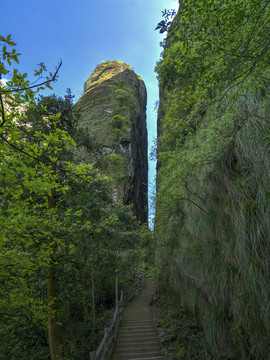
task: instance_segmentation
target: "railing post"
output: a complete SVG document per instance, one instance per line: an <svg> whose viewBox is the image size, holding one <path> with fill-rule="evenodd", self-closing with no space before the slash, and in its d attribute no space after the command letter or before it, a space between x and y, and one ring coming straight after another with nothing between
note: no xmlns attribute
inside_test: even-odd
<svg viewBox="0 0 270 360"><path fill-rule="evenodd" d="M109 331L108 333L109 328L105 328L104 331L105 337L106 335L106 340L104 346L104 351L105 359L107 359L108 349L108 341Z"/></svg>
<svg viewBox="0 0 270 360"><path fill-rule="evenodd" d="M96 352L90 352L90 360L96 360Z"/></svg>
<svg viewBox="0 0 270 360"><path fill-rule="evenodd" d="M118 298L119 300L118 293L118 270L115 270L116 275L115 282L115 307L117 307L119 301Z"/></svg>
<svg viewBox="0 0 270 360"><path fill-rule="evenodd" d="M119 302L119 288L118 279L119 271L115 270L116 274L115 285L115 300L116 306L112 324L111 324L110 328L105 328L104 331L105 332L104 337L99 346L96 352L90 352L90 360L105 359L107 360L111 354L113 350L115 342L117 336L118 328L122 318L122 313L124 305L134 296L139 289L143 287L145 267L143 263L143 273L138 271L133 270L133 276L135 277L136 281L127 292L124 299L123 292L121 289L120 300Z"/></svg>
<svg viewBox="0 0 270 360"><path fill-rule="evenodd" d="M124 294L123 290L121 290L120 295L119 314L119 320L120 322L122 318L122 314L124 305Z"/></svg>
<svg viewBox="0 0 270 360"><path fill-rule="evenodd" d="M120 301L122 304L123 300L123 290L121 290L120 295Z"/></svg>

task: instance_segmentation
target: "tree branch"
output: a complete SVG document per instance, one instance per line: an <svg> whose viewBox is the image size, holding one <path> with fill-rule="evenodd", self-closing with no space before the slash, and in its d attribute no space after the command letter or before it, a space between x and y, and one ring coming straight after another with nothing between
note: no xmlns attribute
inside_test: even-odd
<svg viewBox="0 0 270 360"><path fill-rule="evenodd" d="M13 317L26 317L24 318L29 319L29 317L27 315L23 314L11 314L3 312L1 312L0 315L0 317L6 316Z"/></svg>
<svg viewBox="0 0 270 360"><path fill-rule="evenodd" d="M48 166L54 164L53 162L49 163L26 152L22 149L8 141L4 136L0 134L0 138L6 142L9 146L22 153L28 157L40 163L42 163ZM82 182L89 183L89 181L84 179L79 175L68 170L60 166L55 164L57 170L59 169L64 172L74 176L81 180ZM41 156L44 155L43 153ZM88 174L83 174L86 175Z"/></svg>
<svg viewBox="0 0 270 360"><path fill-rule="evenodd" d="M23 91L35 88L46 84L52 81L55 81L56 78L60 68L62 65L62 60L61 60L56 70L56 71L52 77L52 78L45 81L39 84L28 86L30 87L20 88L15 88L11 90L2 90L2 93L11 93Z"/></svg>
<svg viewBox="0 0 270 360"><path fill-rule="evenodd" d="M2 126L4 125L6 121L5 119L4 106L2 96L1 90L0 92L0 102L2 117L2 121L1 126Z"/></svg>

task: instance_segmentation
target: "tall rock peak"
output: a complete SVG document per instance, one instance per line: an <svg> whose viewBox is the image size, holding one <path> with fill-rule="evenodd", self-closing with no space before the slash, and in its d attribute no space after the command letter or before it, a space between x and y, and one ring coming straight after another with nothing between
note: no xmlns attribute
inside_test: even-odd
<svg viewBox="0 0 270 360"><path fill-rule="evenodd" d="M147 94L144 82L132 69L129 65L119 61L110 61L99 64L84 85L84 93L75 106L81 110L81 127L86 129L98 148L98 166L101 170L112 178L116 199L126 204L132 204L136 217L142 222L147 221L147 206L148 174L146 117L146 110ZM97 161L93 159L85 159L85 161Z"/></svg>
<svg viewBox="0 0 270 360"><path fill-rule="evenodd" d="M84 92L86 92L101 84L103 82L109 80L113 77L127 70L132 70L130 66L122 62L118 61L111 61L107 62L103 62L97 66L95 70L84 84ZM135 76L138 76L135 74L134 72Z"/></svg>

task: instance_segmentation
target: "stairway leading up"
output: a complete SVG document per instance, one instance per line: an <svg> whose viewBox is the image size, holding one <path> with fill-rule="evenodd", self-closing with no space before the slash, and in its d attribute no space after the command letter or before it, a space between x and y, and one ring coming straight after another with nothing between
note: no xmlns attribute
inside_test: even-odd
<svg viewBox="0 0 270 360"><path fill-rule="evenodd" d="M162 356L155 326L154 327L150 306L151 301L156 291L155 285L151 280L146 280L146 285L139 295L132 300L124 309L123 314L123 318L119 330L112 359L113 360L164 360L164 356Z"/></svg>

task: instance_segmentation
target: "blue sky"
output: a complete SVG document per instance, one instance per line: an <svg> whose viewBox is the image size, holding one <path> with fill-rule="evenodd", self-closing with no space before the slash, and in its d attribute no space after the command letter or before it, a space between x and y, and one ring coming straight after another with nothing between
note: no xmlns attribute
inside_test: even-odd
<svg viewBox="0 0 270 360"><path fill-rule="evenodd" d="M153 108L158 98L158 87L154 67L160 56L161 50L159 44L163 36L154 30L157 24L162 18L161 11L165 9L177 8L178 0L79 0L75 1L65 0L23 0L9 0L1 2L1 12L0 35L12 34L12 40L17 43L17 50L21 53L19 71L31 74L38 63L43 62L52 73L61 58L63 63L60 70L58 82L53 85L53 92L60 96L64 95L67 88L71 88L76 100L82 95L84 83L101 61L114 60L120 60L130 65L138 75L142 77L145 82L148 93L147 120L148 124L149 148L156 135L156 113ZM149 162L149 193L154 183L155 163Z"/></svg>

